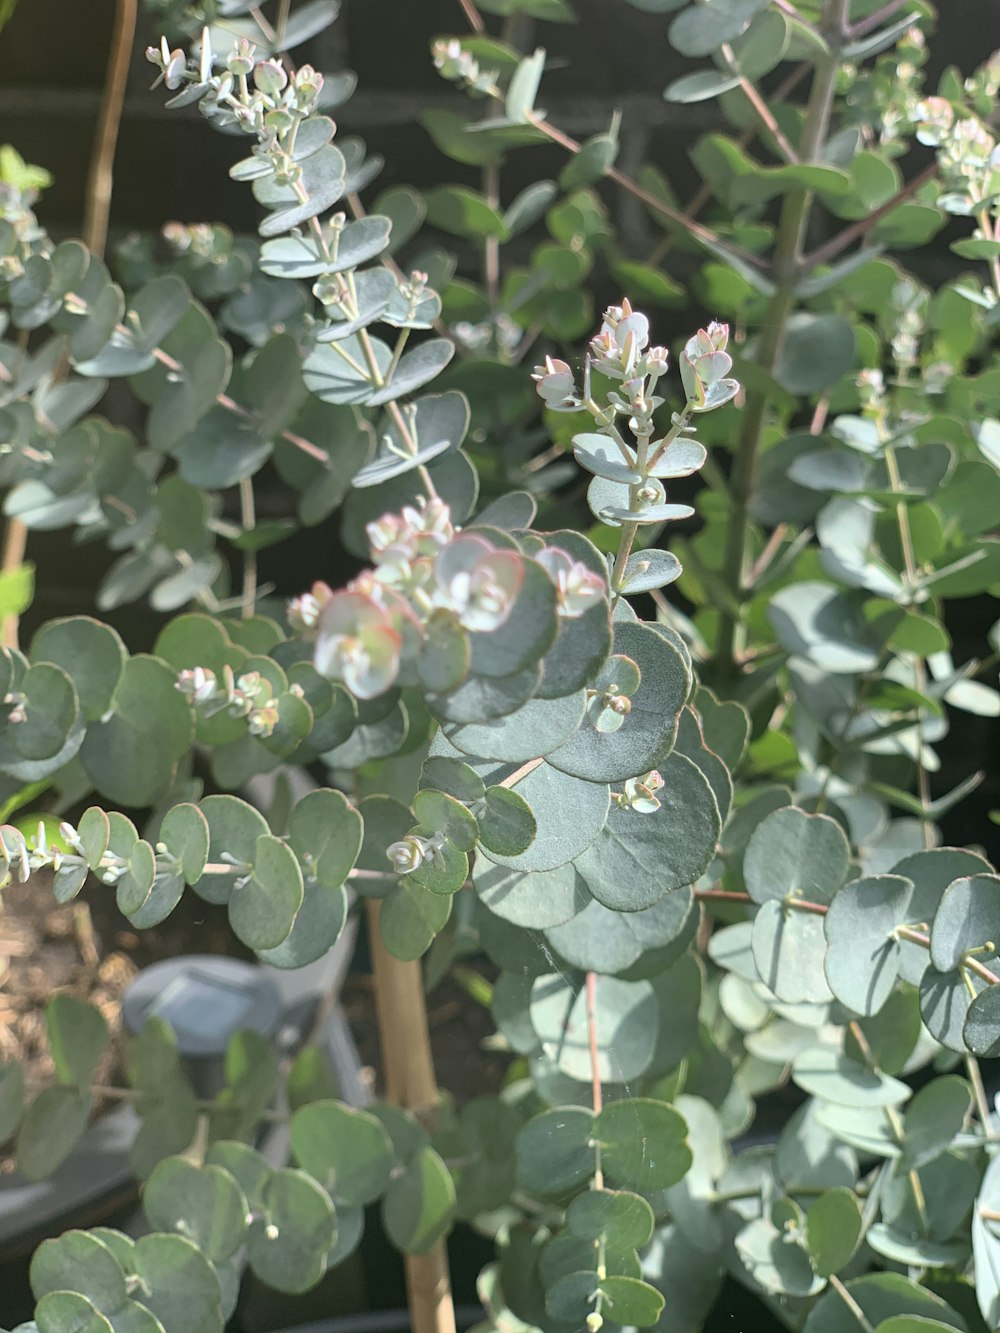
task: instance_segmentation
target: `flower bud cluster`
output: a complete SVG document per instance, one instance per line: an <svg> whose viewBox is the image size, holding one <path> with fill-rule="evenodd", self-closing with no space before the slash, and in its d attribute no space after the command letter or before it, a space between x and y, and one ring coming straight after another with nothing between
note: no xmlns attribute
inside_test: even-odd
<svg viewBox="0 0 1000 1333"><path fill-rule="evenodd" d="M272 697L270 684L257 672L250 672L236 678L228 665L224 670L221 685L211 669L199 667L180 671L175 686L206 717L211 717L225 710L231 717L246 717L250 734L259 737L271 736L280 718L278 701ZM291 686L292 692L301 694L301 687Z"/></svg>
<svg viewBox="0 0 1000 1333"><path fill-rule="evenodd" d="M434 65L444 79L461 85L470 91L485 94L495 94L498 75L498 70L483 70L473 56L465 49L458 38L443 38L432 43L431 52Z"/></svg>
<svg viewBox="0 0 1000 1333"><path fill-rule="evenodd" d="M663 346L649 346L649 318L633 309L628 299L604 312L601 327L590 343L582 395L578 390L572 369L566 362L549 357L532 371L538 393L550 410L562 412L590 411L600 424L607 424L617 414L629 415L643 431L664 399L655 396L655 384L669 370L669 351ZM687 399L687 412L706 412L723 405L736 395L740 386L728 376L733 364L727 352L729 326L715 321L688 340L681 355L680 368ZM620 383L620 389L610 390L606 396L609 411L595 402L591 394L590 375L592 370Z"/></svg>
<svg viewBox="0 0 1000 1333"><path fill-rule="evenodd" d="M420 653L431 616L445 611L466 632L489 633L506 623L525 579L525 556L515 549L499 549L482 534L455 529L448 506L437 497L383 516L366 527L373 565L339 592L320 582L290 604L288 614L291 628L315 640L314 662L320 674L343 682L356 697L369 700L385 692L399 679L401 670ZM602 578L562 551L545 547L533 558L551 577L557 591L557 611L565 618L576 618L605 595L606 586Z"/></svg>
<svg viewBox="0 0 1000 1333"><path fill-rule="evenodd" d="M644 775L628 780L624 785L624 790L620 793L612 793L612 801L620 808L629 808L638 813L649 814L660 808L661 803L656 794L665 784L661 774L655 769Z"/></svg>
<svg viewBox="0 0 1000 1333"><path fill-rule="evenodd" d="M19 724L27 721L27 697L21 692L8 692L3 698L3 704L10 706L10 711L7 716L6 721L11 724Z"/></svg>
<svg viewBox="0 0 1000 1333"><path fill-rule="evenodd" d="M953 215L970 215L992 206L994 198L1000 190L1000 150L994 137L980 120L971 116L957 116L953 105L947 99L935 96L924 99L919 106L918 141L938 149L938 161L947 191L938 200L940 206Z"/></svg>
<svg viewBox="0 0 1000 1333"><path fill-rule="evenodd" d="M307 64L291 73L276 59L258 57L255 46L245 38L239 38L217 70L208 31L202 33L200 57L196 67L181 49L171 49L165 39L146 50L146 59L160 71L156 83L162 82L173 92L187 83L196 84L201 91L200 107L206 115L221 115L261 140L255 152L274 159L276 173L284 173L285 183L293 184L300 170L282 145L303 119L313 112L323 86L323 76Z"/></svg>
<svg viewBox="0 0 1000 1333"><path fill-rule="evenodd" d="M681 377L687 396L688 403L695 412L711 410L734 397L739 387L735 380L727 378L732 367L732 360L726 351L729 337L729 328L727 324L712 321L706 329L701 329L687 341L680 358Z"/></svg>
<svg viewBox="0 0 1000 1333"><path fill-rule="evenodd" d="M0 883L7 883L13 875L23 884L38 870L47 868L55 872L79 868L88 865L84 847L78 831L69 822L63 822L58 826L61 839L73 850L68 852L59 847L50 845L44 821L39 821L36 837L31 843L19 829L6 825L0 826ZM95 874L107 885L114 885L129 868L129 860L107 849Z"/></svg>
<svg viewBox="0 0 1000 1333"><path fill-rule="evenodd" d="M429 837L411 834L400 840L391 844L386 850L387 859L399 875L410 874L427 863L436 864L440 863L442 850L446 842L446 835L439 832Z"/></svg>

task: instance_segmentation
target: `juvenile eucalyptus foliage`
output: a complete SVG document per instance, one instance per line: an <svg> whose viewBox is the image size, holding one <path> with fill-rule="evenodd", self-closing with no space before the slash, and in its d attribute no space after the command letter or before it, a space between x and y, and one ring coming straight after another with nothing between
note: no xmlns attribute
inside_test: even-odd
<svg viewBox="0 0 1000 1333"><path fill-rule="evenodd" d="M491 1014L514 1060L503 1092L421 1120L389 1104L347 1108L319 1051L308 1046L286 1067L255 1033L233 1039L222 1093L206 1104L193 1094L167 1024L153 1018L126 1047L123 1072L142 1123L131 1152L151 1233L137 1240L101 1226L43 1242L30 1267L38 1332L215 1333L234 1311L245 1272L289 1294L308 1290L358 1246L371 1203L401 1251L425 1253L461 1219L496 1238L497 1258L480 1276L484 1327L555 1333L637 1326L684 1333L703 1327L727 1273L753 1291L782 1326L811 1333L977 1333L1000 1326L1000 1127L977 1058L1000 1055L1000 880L980 851L942 846L937 823L981 778L933 794L950 708L996 718L995 655L955 665L946 605L1000 587L1000 427L993 336L1000 296L1000 160L992 120L1000 63L925 85L930 7L843 0L633 0L695 66L665 90L671 102L716 101L729 127L692 145L712 222L684 210L651 166L636 181L618 169L618 124L578 145L538 110L548 56L486 36L433 35L430 55L456 100L423 120L444 155L483 170L483 188L393 189L362 205L382 166L329 118L354 83L284 58L335 18L336 0L310 0L263 24L244 0L154 4L169 35L146 53L174 107L192 107L246 152L230 170L262 208L257 238L205 223L125 242L111 270L76 241L53 242L33 211L46 174L0 153L0 469L6 517L104 542L118 556L98 595L102 611L144 598L164 616L151 654L131 654L115 629L83 614L45 623L26 647L0 655L0 778L6 811L48 814L0 827L5 872L63 901L105 890L139 929L163 922L187 890L227 909L235 936L267 963L294 969L330 950L357 899L376 898L385 947L435 976L486 956ZM13 1062L0 1066L0 1133L25 1177L40 1180L67 1159L87 1125L109 1030L96 1008L57 994L45 1010L56 1080L39 1091ZM364 566L350 581L307 570L300 595L280 609L256 583L256 551L339 512L339 540ZM631 189L666 232L650 257L627 252L596 186ZM965 220L956 279L931 292L902 262L953 218ZM289 765L326 778L289 809L259 810L244 797L248 779ZM507 155L547 141L567 151L565 168L501 205ZM298 498L296 518L257 521L253 480L269 463ZM704 325L669 348L652 336L686 291L662 266L670 249ZM141 441L93 411L116 379L148 409ZM290 1120L289 1164L275 1168L253 1146L278 1097ZM566 0L482 0L471 12L572 21ZM424 220L483 256L481 278L417 238ZM758 82L787 63L809 74L802 103L763 95ZM754 1127L758 1099L790 1086L794 1109L772 1137ZM0 581L0 612L22 611L31 597L28 567ZM586 287L593 271L630 294L597 315ZM922 177L904 160L914 140L936 153ZM585 490L588 517L563 526Z"/></svg>

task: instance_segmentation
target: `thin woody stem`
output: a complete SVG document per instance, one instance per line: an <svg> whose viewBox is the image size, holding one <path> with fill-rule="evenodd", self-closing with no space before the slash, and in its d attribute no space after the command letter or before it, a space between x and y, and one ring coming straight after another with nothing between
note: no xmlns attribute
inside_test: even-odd
<svg viewBox="0 0 1000 1333"><path fill-rule="evenodd" d="M473 32L477 34L482 34L485 30L485 24L483 19L472 0L457 0Z"/></svg>
<svg viewBox="0 0 1000 1333"><path fill-rule="evenodd" d="M801 162L796 151L781 129L769 107L753 83L744 76L739 75L741 91L750 105L762 126L771 136L788 164L797 165ZM721 54L733 73L739 74L734 53L729 43L724 43L721 48Z"/></svg>
<svg viewBox="0 0 1000 1333"><path fill-rule="evenodd" d="M603 1108L603 1098L599 1064L599 1047L597 1025L597 974L591 971L586 974L586 1006L592 1090L592 1108L595 1116L599 1115ZM603 1188L603 1175L600 1144L596 1141L594 1145L595 1154L594 1188L599 1190Z"/></svg>
<svg viewBox="0 0 1000 1333"><path fill-rule="evenodd" d="M937 173L936 163L925 168L903 186L892 199L875 209L870 214L848 226L805 256L802 266L805 271L812 271L819 266L830 262L857 240L864 238L876 224L893 211L935 177Z"/></svg>
<svg viewBox="0 0 1000 1333"><path fill-rule="evenodd" d="M603 175L613 181L647 206L684 230L693 238L714 251L725 251L746 264L762 269L766 266L759 257L726 242L713 230L672 207L641 186L612 164L605 169ZM543 118L530 112L528 116L529 123L551 140L576 156L581 150L581 144Z"/></svg>

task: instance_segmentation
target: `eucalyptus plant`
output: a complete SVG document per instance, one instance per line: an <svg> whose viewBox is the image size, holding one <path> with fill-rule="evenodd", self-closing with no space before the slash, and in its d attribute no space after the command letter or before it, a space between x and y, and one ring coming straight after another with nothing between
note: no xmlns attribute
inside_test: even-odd
<svg viewBox="0 0 1000 1333"><path fill-rule="evenodd" d="M483 1327L555 1333L639 1326L675 1333L703 1328L727 1274L755 1293L782 1326L811 1333L975 1333L1000 1326L1000 1121L978 1059L1000 1055L1000 881L981 850L942 846L938 824L982 776L934 794L950 708L996 718L997 627L977 625L982 655L956 666L945 616L951 601L997 590L1000 445L993 335L1000 307L1000 154L991 127L1000 61L925 86L931 6L869 0L632 0L663 19L664 46L699 63L665 89L668 101L716 101L720 127L691 146L702 195L684 208L656 168L620 169L618 122L581 145L539 110L548 54L514 48L515 17L572 21L567 0L461 0L471 35L429 34L429 59L455 88L455 109L426 112L425 126L444 155L482 170L482 187L393 188L362 204L382 165L329 118L354 84L288 57L336 17L335 0L261 10L241 0L194 4L152 4L166 35L145 53L173 108L191 108L246 149L230 170L261 207L257 237L179 223L122 244L110 266L77 241L53 241L35 214L46 173L0 153L0 469L7 521L105 543L117 555L97 595L102 613L144 599L160 618L152 653L131 653L115 629L85 614L50 621L0 656L3 871L60 901L109 890L133 927L155 928L188 891L227 909L234 936L268 965L296 969L325 955L361 903L379 950L411 980L471 964L512 1063L500 1096L424 1105L416 1093L348 1108L317 1047L285 1060L253 1032L233 1039L219 1095L196 1097L167 1024L153 1017L123 1051L124 1087L95 1084L109 1029L97 1009L60 993L45 1008L55 1080L36 1088L15 1061L0 1066L0 1129L24 1177L41 1180L74 1152L99 1096L130 1100L142 1124L130 1151L150 1234L95 1227L43 1241L31 1262L36 1315L19 1333L214 1333L235 1312L245 1272L286 1293L306 1292L357 1248L373 1202L394 1245L420 1262L463 1220L496 1240L496 1260L480 1275ZM307 576L287 606L258 581L257 552L321 522L363 566L350 580ZM606 212L604 188L630 192L665 231L651 254L632 254ZM566 151L565 168L503 203L505 160L544 142ZM936 292L902 262L958 218L955 274ZM257 809L246 784L294 766L313 780L308 795ZM94 412L116 379L147 409L141 439ZM259 521L255 489L268 465L297 497L294 516ZM31 568L12 562L0 581L0 612L15 618L31 601ZM261 1124L288 1121L289 1162L276 1166L258 1151ZM784 1088L793 1108L773 1135L758 1131L758 1103ZM413 1295L414 1329L447 1331L447 1303ZM683 300L705 312L695 333L652 337ZM624 293L599 315L585 286L611 280ZM440 248L440 234L459 237L465 266ZM907 157L915 141L935 158L918 172Z"/></svg>

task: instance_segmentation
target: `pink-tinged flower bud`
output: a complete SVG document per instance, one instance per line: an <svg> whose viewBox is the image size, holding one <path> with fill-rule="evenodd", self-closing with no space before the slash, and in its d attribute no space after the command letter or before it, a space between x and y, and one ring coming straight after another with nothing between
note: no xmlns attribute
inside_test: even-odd
<svg viewBox="0 0 1000 1333"><path fill-rule="evenodd" d="M366 529L371 554L376 563L380 563L380 558L384 553L398 548L405 550L411 544L407 542L409 527L404 516L391 513L387 513L367 524Z"/></svg>
<svg viewBox="0 0 1000 1333"><path fill-rule="evenodd" d="M248 730L253 736L267 737L273 734L275 728L280 718L279 710L276 701L272 700L266 705L252 710L248 717Z"/></svg>
<svg viewBox="0 0 1000 1333"><path fill-rule="evenodd" d="M213 697L218 689L215 674L210 670L199 666L192 669L182 670L179 674L174 687L196 704L203 704Z"/></svg>
<svg viewBox="0 0 1000 1333"><path fill-rule="evenodd" d="M333 596L333 591L325 582L315 582L311 591L289 601L287 615L290 628L295 632L301 634L311 634L317 627L322 609Z"/></svg>
<svg viewBox="0 0 1000 1333"><path fill-rule="evenodd" d="M463 47L457 38L435 40L431 48L434 65L445 79L452 81L473 80L477 77L479 70L478 63Z"/></svg>
<svg viewBox="0 0 1000 1333"><path fill-rule="evenodd" d="M728 324L712 320L705 331L715 351L725 351L728 344L730 330Z"/></svg>
<svg viewBox="0 0 1000 1333"><path fill-rule="evenodd" d="M648 350L645 357L646 373L655 377L659 377L666 373L669 367L669 350L663 346L655 346Z"/></svg>
<svg viewBox="0 0 1000 1333"><path fill-rule="evenodd" d="M659 771L654 770L641 777L631 779L625 783L624 796L629 806L638 813L653 813L660 808L661 803L655 793L663 788L665 784Z"/></svg>
<svg viewBox="0 0 1000 1333"><path fill-rule="evenodd" d="M245 77L251 74L254 68L255 60L255 46L243 37L235 42L231 53L226 62L226 67L229 73L236 77Z"/></svg>
<svg viewBox="0 0 1000 1333"><path fill-rule="evenodd" d="M492 631L504 623L510 614L524 578L523 558L516 552L506 550L498 551L486 540L473 534L463 534L441 549L435 561L434 572L436 584L434 599L435 604L455 612L462 627L474 631Z"/></svg>
<svg viewBox="0 0 1000 1333"><path fill-rule="evenodd" d="M169 59L163 69L164 83L167 89L173 91L180 87L184 80L187 62L184 51L178 48L171 51Z"/></svg>
<svg viewBox="0 0 1000 1333"><path fill-rule="evenodd" d="M545 547L534 556L535 560L543 566L555 584L557 592L557 613L565 619L577 618L606 596L607 588L605 580L582 562L574 560L567 552L555 547Z"/></svg>
<svg viewBox="0 0 1000 1333"><path fill-rule="evenodd" d="M318 96L324 86L324 77L310 65L304 65L299 68L294 77L294 84L301 103L311 104Z"/></svg>
<svg viewBox="0 0 1000 1333"><path fill-rule="evenodd" d="M431 853L427 842L419 837L412 834L401 840L393 843L385 850L387 858L398 874L404 875L411 873L423 865Z"/></svg>
<svg viewBox="0 0 1000 1333"><path fill-rule="evenodd" d="M264 61L257 64L254 68L253 75L254 83L257 89L266 96L275 97L279 95L288 84L288 76L283 66L277 61Z"/></svg>
<svg viewBox="0 0 1000 1333"><path fill-rule="evenodd" d="M536 381L537 392L550 410L575 410L578 405L574 377L571 368L566 362L546 356L545 364L534 368L531 378Z"/></svg>
<svg viewBox="0 0 1000 1333"><path fill-rule="evenodd" d="M341 592L333 595L321 612L313 663L322 676L342 681L358 699L371 699L385 693L397 679L400 663L401 635L393 626L385 609L369 597L353 592Z"/></svg>

